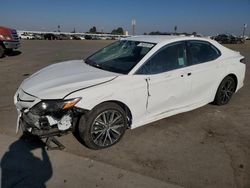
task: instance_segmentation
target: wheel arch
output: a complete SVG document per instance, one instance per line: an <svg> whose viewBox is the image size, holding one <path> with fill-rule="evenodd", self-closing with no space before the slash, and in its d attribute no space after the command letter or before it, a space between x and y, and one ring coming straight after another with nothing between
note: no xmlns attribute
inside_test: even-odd
<svg viewBox="0 0 250 188"><path fill-rule="evenodd" d="M2 58L4 56L6 48L5 47L5 46L1 40L0 43L0 50L1 50L0 54L0 58Z"/></svg>
<svg viewBox="0 0 250 188"><path fill-rule="evenodd" d="M124 103L120 101L116 100L106 100L108 101L104 101L95 106L93 109L97 107L101 104L108 103L114 103L118 105L125 111L128 121L128 128L130 128L132 123L133 117L132 119L132 114L130 108Z"/></svg>
<svg viewBox="0 0 250 188"><path fill-rule="evenodd" d="M215 96L218 90L220 85L225 78L229 76L229 77L233 78L236 84L235 91L237 90L238 83L238 79L235 73L226 73L228 74L224 74L226 75L222 77L221 78L218 82L218 85L215 91Z"/></svg>
<svg viewBox="0 0 250 188"><path fill-rule="evenodd" d="M229 76L230 77L234 79L236 85L235 88L235 92L237 90L238 84L238 79L236 75L237 74L231 73L229 74L223 78L223 79Z"/></svg>
<svg viewBox="0 0 250 188"><path fill-rule="evenodd" d="M229 73L227 74L223 77L222 78L218 84L218 85L215 91L214 90L214 94L213 97L214 95L213 102L214 102L216 95L220 86L220 85L225 78L229 76L229 77L233 78L236 84L235 89L236 92L238 84L238 79L236 75L237 74L231 73Z"/></svg>
<svg viewBox="0 0 250 188"><path fill-rule="evenodd" d="M0 46L2 46L5 50L5 46L3 42L3 41L0 41Z"/></svg>

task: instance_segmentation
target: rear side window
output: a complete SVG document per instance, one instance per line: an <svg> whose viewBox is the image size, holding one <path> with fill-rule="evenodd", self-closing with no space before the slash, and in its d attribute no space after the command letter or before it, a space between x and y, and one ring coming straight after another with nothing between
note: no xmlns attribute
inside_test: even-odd
<svg viewBox="0 0 250 188"><path fill-rule="evenodd" d="M199 41L190 41L186 44L188 45L188 50L190 62L191 65L203 63L217 59L220 55L221 54L219 50L211 44L207 42Z"/></svg>
<svg viewBox="0 0 250 188"><path fill-rule="evenodd" d="M165 72L180 68L185 67L187 63L186 61L185 52L185 45L184 41L179 43L175 43L175 44L168 45L160 50L149 60L143 65L142 66L137 73L138 74L156 74Z"/></svg>

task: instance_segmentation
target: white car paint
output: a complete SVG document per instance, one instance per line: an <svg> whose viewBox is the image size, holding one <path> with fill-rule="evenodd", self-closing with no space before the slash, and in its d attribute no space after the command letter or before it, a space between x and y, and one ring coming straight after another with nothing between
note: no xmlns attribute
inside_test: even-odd
<svg viewBox="0 0 250 188"><path fill-rule="evenodd" d="M20 37L22 39L33 39L36 38L32 35L25 34L21 34Z"/></svg>
<svg viewBox="0 0 250 188"><path fill-rule="evenodd" d="M41 99L60 99L65 97L66 95L75 90L88 87L94 85L109 81L120 75L116 73L105 71L88 65L83 62L83 60L73 60L75 61L70 61L51 65L39 71L32 75L28 78L21 84L21 88L31 94Z"/></svg>
<svg viewBox="0 0 250 188"><path fill-rule="evenodd" d="M78 36L81 40L85 40L85 37L83 36Z"/></svg>
<svg viewBox="0 0 250 188"><path fill-rule="evenodd" d="M101 70L87 65L82 61L70 61L58 64L52 65L36 73L22 83L15 96L15 103L19 109L23 106L30 108L39 101L43 99L69 99L82 96L82 100L75 105L81 109L91 110L100 103L110 101L117 101L126 105L129 109L132 115L132 121L131 128L135 128L166 117L183 112L189 111L207 104L213 101L219 85L223 79L230 74L234 74L237 78L238 83L236 91L242 87L245 74L245 64L239 62L243 57L238 53L224 47L215 41L209 39L192 37L164 36L140 36L123 39L130 40L157 43L149 53L144 56L141 60L127 75L119 74ZM182 68L155 75L137 75L136 72L148 59L160 49L166 45L171 43L186 40L196 40L209 42L220 50L221 56L215 60L209 62ZM22 104L16 100L17 96L22 90L35 97L35 102L29 104L25 103ZM189 72L193 75L188 76Z"/></svg>

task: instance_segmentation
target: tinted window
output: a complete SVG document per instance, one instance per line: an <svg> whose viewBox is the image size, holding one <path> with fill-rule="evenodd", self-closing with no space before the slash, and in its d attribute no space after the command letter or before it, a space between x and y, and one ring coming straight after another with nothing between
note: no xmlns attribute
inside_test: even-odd
<svg viewBox="0 0 250 188"><path fill-rule="evenodd" d="M158 52L148 61L143 65L142 66L137 73L138 74L156 74L161 73L172 70L176 69L181 68L187 65L185 55L185 44L183 43L178 43L170 45L169 45L165 47Z"/></svg>
<svg viewBox="0 0 250 188"><path fill-rule="evenodd" d="M216 48L212 45L210 43L197 41L189 41L188 44L188 50L190 58L190 63L193 64L197 64L206 62L211 61L219 57L220 55L220 53L217 48Z"/></svg>

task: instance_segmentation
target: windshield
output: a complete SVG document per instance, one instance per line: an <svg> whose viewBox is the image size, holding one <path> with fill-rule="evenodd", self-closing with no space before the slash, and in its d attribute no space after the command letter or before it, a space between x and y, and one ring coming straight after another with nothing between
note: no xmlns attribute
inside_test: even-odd
<svg viewBox="0 0 250 188"><path fill-rule="evenodd" d="M114 43L106 47L105 47L88 58L86 59L86 63L92 66L105 70L118 73L127 74L128 74L137 63L156 45L152 43L141 42L137 41L122 40Z"/></svg>

